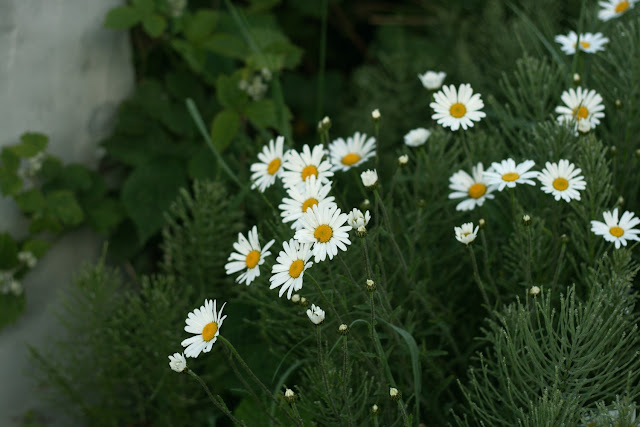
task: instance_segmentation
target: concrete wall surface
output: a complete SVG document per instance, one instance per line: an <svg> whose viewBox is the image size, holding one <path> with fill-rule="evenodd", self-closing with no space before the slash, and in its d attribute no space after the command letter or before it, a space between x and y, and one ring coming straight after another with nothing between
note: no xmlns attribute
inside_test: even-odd
<svg viewBox="0 0 640 427"><path fill-rule="evenodd" d="M123 0L0 0L0 146L17 143L21 134L28 131L46 133L50 138L48 152L60 157L66 162L79 162L89 166L96 164L97 143L110 132L118 105L133 89L134 75L131 63L131 51L127 32L107 30L102 25L107 11L120 4ZM0 426L20 426L25 411L33 409L46 415L40 422L45 425L71 425L55 411L41 412L44 405L39 394L39 387L29 373L26 344L44 348L48 340L60 333L53 313L60 301L59 294L71 281L72 276L82 262L95 260L100 251L101 240L88 230L72 232L58 241L23 282L27 298L27 310L17 323L0 331ZM7 231L18 237L24 234L25 224L12 200L0 196L0 231Z"/></svg>

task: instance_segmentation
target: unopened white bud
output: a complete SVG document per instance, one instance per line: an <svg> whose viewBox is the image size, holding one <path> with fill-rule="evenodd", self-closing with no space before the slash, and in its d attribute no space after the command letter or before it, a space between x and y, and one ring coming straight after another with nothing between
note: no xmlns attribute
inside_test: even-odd
<svg viewBox="0 0 640 427"><path fill-rule="evenodd" d="M371 114L372 118L374 121L378 121L381 117L381 113L380 113L379 109L374 109Z"/></svg>
<svg viewBox="0 0 640 427"><path fill-rule="evenodd" d="M399 165L406 165L408 162L408 155L405 154L398 157L398 161Z"/></svg>
<svg viewBox="0 0 640 427"><path fill-rule="evenodd" d="M529 295L533 296L537 296L541 291L540 287L536 286L532 286L529 290Z"/></svg>
<svg viewBox="0 0 640 427"><path fill-rule="evenodd" d="M291 297L291 301L294 303L296 303L300 302L301 298L299 294L295 294Z"/></svg>

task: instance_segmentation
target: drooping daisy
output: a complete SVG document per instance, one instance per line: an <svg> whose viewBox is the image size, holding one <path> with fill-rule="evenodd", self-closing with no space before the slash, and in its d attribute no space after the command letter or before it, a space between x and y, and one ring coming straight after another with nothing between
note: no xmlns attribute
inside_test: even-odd
<svg viewBox="0 0 640 427"><path fill-rule="evenodd" d="M295 233L294 238L302 243L313 243L313 248L314 262L324 261L328 255L331 260L338 252L338 248L344 251L348 250L346 246L352 244L348 236L351 226L345 224L348 218L347 214L341 212L336 204L332 203L322 206L314 206L303 215L301 219L303 227Z"/></svg>
<svg viewBox="0 0 640 427"><path fill-rule="evenodd" d="M260 192L264 192L267 188L275 183L277 177L281 176L282 170L284 137L278 136L275 141L270 139L268 146L266 144L258 155L259 162L252 164L250 168L252 172L251 178L252 182L251 189L258 188Z"/></svg>
<svg viewBox="0 0 640 427"><path fill-rule="evenodd" d="M376 141L374 137L367 137L367 135L356 132L353 137L348 137L346 141L341 138L334 140L329 146L329 150L333 171L346 171L353 167L356 167L367 161L370 158L374 157L376 152Z"/></svg>
<svg viewBox="0 0 640 427"><path fill-rule="evenodd" d="M325 153L323 145L315 145L312 151L305 143L301 154L294 150L289 150L284 156L282 179L285 187L290 188L297 186L313 175L322 184L329 182L329 178L334 174L331 170L331 163L327 160L323 160Z"/></svg>
<svg viewBox="0 0 640 427"><path fill-rule="evenodd" d="M505 187L514 188L518 184L527 184L535 186L533 179L537 177L538 172L528 170L536 164L531 160L527 160L517 165L513 159L509 158L498 163L493 162L491 168L483 173L488 185L494 185L498 187L498 191L502 191Z"/></svg>
<svg viewBox="0 0 640 427"><path fill-rule="evenodd" d="M556 107L555 112L559 115L557 119L559 123L574 123L576 129L580 128L583 131L591 129L600 123L600 119L605 117L603 101L601 96L593 90L584 89L579 87L575 90L572 88L562 93L561 98L565 105ZM585 128L583 124L590 125Z"/></svg>
<svg viewBox="0 0 640 427"><path fill-rule="evenodd" d="M418 78L419 78L423 86L424 87L429 90L436 90L440 88L447 74L444 72L426 71L423 75L418 74Z"/></svg>
<svg viewBox="0 0 640 427"><path fill-rule="evenodd" d="M187 332L195 335L182 341L181 345L186 348L184 353L186 357L196 358L202 352L209 352L216 341L223 323L227 315L222 316L222 312L227 302L223 304L219 312L217 312L217 300L205 300L205 304L199 308L189 313L184 330Z"/></svg>
<svg viewBox="0 0 640 427"><path fill-rule="evenodd" d="M461 84L457 90L454 85L447 86L443 86L441 91L434 94L434 98L435 102L429 103L436 113L431 117L444 127L450 127L452 131L457 131L461 126L463 130L474 126L473 121L479 121L487 115L481 110L484 106L480 94L473 94L473 90L469 84Z"/></svg>
<svg viewBox="0 0 640 427"><path fill-rule="evenodd" d="M462 224L460 227L454 227L455 236L458 241L468 246L471 243L476 239L479 228L479 226L474 227L472 222Z"/></svg>
<svg viewBox="0 0 640 427"><path fill-rule="evenodd" d="M472 167L472 176L462 169L450 176L450 183L449 188L454 191L448 195L450 199L465 199L456 206L456 210L461 211L473 210L477 206L482 206L487 199L492 199L495 197L492 193L497 188L494 186L488 186L487 179L484 175L484 170L483 165L480 161L476 166ZM491 168L487 171L492 171Z"/></svg>
<svg viewBox="0 0 640 427"><path fill-rule="evenodd" d="M325 312L319 307L313 304L312 304L311 308L306 311L306 313L311 322L315 324L315 325L319 325L324 321L325 317Z"/></svg>
<svg viewBox="0 0 640 427"><path fill-rule="evenodd" d="M564 159L556 163L546 162L545 167L538 175L538 179L542 185L541 189L546 193L553 195L556 201L562 199L569 203L572 199L576 200L580 200L580 195L579 191L586 189L586 183L583 176L579 174L582 172L580 168L575 168L575 165Z"/></svg>
<svg viewBox="0 0 640 427"><path fill-rule="evenodd" d="M632 212L625 211L620 219L618 219L618 210L616 207L613 212L607 211L603 212L604 223L594 220L590 221L592 226L591 231L598 235L602 235L606 241L615 242L615 248L618 249L622 246L627 246L627 240L640 240L640 230L632 228L640 223L640 219L636 217Z"/></svg>
<svg viewBox="0 0 640 427"><path fill-rule="evenodd" d="M371 218L370 212L367 209L364 214L358 208L354 208L348 215L348 223L352 228L356 230L360 227L366 227L368 224Z"/></svg>
<svg viewBox="0 0 640 427"><path fill-rule="evenodd" d="M258 237L257 228L258 227L254 226L248 233L248 241L242 233L238 233L238 242L234 243L233 246L236 252L232 252L227 260L229 261L225 266L226 274L230 275L242 270L247 269L236 278L236 282L241 283L246 282L247 286L260 275L260 271L259 266L263 264L266 257L271 254L268 250L276 240L271 240L261 248Z"/></svg>
<svg viewBox="0 0 640 427"><path fill-rule="evenodd" d="M587 53L594 53L604 50L604 45L609 42L609 39L603 36L603 34L598 32L599 33L588 33L580 34L579 39L579 49ZM576 53L576 48L578 44L578 34L574 31L570 31L568 35L557 35L554 40L561 45L561 50L568 55L572 55Z"/></svg>
<svg viewBox="0 0 640 427"><path fill-rule="evenodd" d="M622 15L635 5L634 4L639 0L609 0L605 1L600 1L599 4L602 9L598 13L598 18L603 21L607 21L611 19L616 18Z"/></svg>
<svg viewBox="0 0 640 427"><path fill-rule="evenodd" d="M304 272L314 264L310 259L312 255L311 244L307 243L302 244L292 238L289 242L283 242L283 249L279 254L276 260L278 262L272 267L272 272L270 289L274 289L280 286L279 297L287 292L287 299L291 299L293 291L298 291L302 288Z"/></svg>
<svg viewBox="0 0 640 427"><path fill-rule="evenodd" d="M332 203L335 200L333 196L326 197L331 190L331 182L323 185L317 180L315 176L310 176L304 183L293 188L287 190L289 198L283 198L283 203L278 206L281 211L281 215L284 223L292 222L291 228L297 230L301 228L301 224L300 219L307 209L313 206L320 204Z"/></svg>
<svg viewBox="0 0 640 427"><path fill-rule="evenodd" d="M410 131L404 135L404 141L405 145L412 147L417 147L423 145L427 141L432 132L424 128L417 128Z"/></svg>
<svg viewBox="0 0 640 427"><path fill-rule="evenodd" d="M187 363L184 354L179 353L174 353L173 355L169 355L168 357L170 361L169 365L172 370L179 373L184 371L187 367Z"/></svg>

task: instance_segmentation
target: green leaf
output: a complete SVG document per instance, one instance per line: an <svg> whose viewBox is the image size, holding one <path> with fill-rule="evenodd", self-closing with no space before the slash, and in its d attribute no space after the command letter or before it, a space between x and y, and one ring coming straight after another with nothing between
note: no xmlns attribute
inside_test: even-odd
<svg viewBox="0 0 640 427"><path fill-rule="evenodd" d="M218 77L216 83L217 97L221 105L238 110L241 110L244 105L249 101L246 93L239 89L238 85L239 81L239 76L229 77L231 76L222 75Z"/></svg>
<svg viewBox="0 0 640 427"><path fill-rule="evenodd" d="M148 35L153 38L156 38L162 35L165 30L167 26L166 19L162 16L157 14L153 14L144 18L142 22L143 27Z"/></svg>
<svg viewBox="0 0 640 427"><path fill-rule="evenodd" d="M272 99L271 101L266 99L253 102L248 104L244 112L248 119L257 126L262 127L277 127L277 119L275 105Z"/></svg>
<svg viewBox="0 0 640 427"><path fill-rule="evenodd" d="M249 55L249 50L245 42L240 37L227 33L217 33L210 36L201 43L201 47L205 49L223 56L239 60L243 60Z"/></svg>
<svg viewBox="0 0 640 427"><path fill-rule="evenodd" d="M24 293L18 297L11 294L4 295L0 293L0 330L4 327L16 321L24 311L26 306L26 302Z"/></svg>
<svg viewBox="0 0 640 427"><path fill-rule="evenodd" d="M185 27L184 34L187 40L193 43L196 43L204 39L212 33L219 19L219 14L212 10L202 9L199 10L193 15L185 19Z"/></svg>
<svg viewBox="0 0 640 427"><path fill-rule="evenodd" d="M215 147L222 152L229 144L236 135L240 126L241 122L239 114L231 110L223 110L216 115L211 126L211 138Z"/></svg>
<svg viewBox="0 0 640 427"><path fill-rule="evenodd" d="M32 239L24 242L22 246L22 251L27 251L33 253L36 258L41 258L47 251L51 245L49 242L37 239Z"/></svg>
<svg viewBox="0 0 640 427"><path fill-rule="evenodd" d="M32 213L42 211L45 207L46 204L45 199L42 193L39 189L31 189L15 196L15 200L20 209L27 213Z"/></svg>
<svg viewBox="0 0 640 427"><path fill-rule="evenodd" d="M42 163L42 167L40 171L40 174L44 180L53 180L57 178L61 174L63 170L63 166L61 161L57 158L52 156L47 156Z"/></svg>
<svg viewBox="0 0 640 427"><path fill-rule="evenodd" d="M10 269L14 267L18 264L17 256L18 250L17 244L9 233L5 232L0 233L0 269L6 270Z"/></svg>
<svg viewBox="0 0 640 427"><path fill-rule="evenodd" d="M108 233L122 221L124 217L124 209L121 203L117 200L110 198L105 198L96 203L91 205L86 208L87 214L87 220L90 226L100 233Z"/></svg>
<svg viewBox="0 0 640 427"><path fill-rule="evenodd" d="M178 39L171 40L171 45L174 50L180 54L194 72L198 74L202 74L204 64L206 57L205 52L202 50L197 48L187 41Z"/></svg>
<svg viewBox="0 0 640 427"><path fill-rule="evenodd" d="M140 15L140 16L144 16L149 15L153 13L155 8L154 1L155 0L132 0L133 7L139 11Z"/></svg>
<svg viewBox="0 0 640 427"><path fill-rule="evenodd" d="M34 156L41 152L46 146L48 142L48 138L46 135L35 133L26 133L21 136L21 143L14 146L6 147L16 155L22 158L29 158Z"/></svg>
<svg viewBox="0 0 640 427"><path fill-rule="evenodd" d="M202 145L196 149L189 160L187 168L190 178L201 180L209 179L214 180L217 170L217 162L215 157L207 145Z"/></svg>
<svg viewBox="0 0 640 427"><path fill-rule="evenodd" d="M84 218L84 214L73 193L67 190L59 190L46 195L47 208L51 214L59 220L65 225L72 226L80 224Z"/></svg>
<svg viewBox="0 0 640 427"><path fill-rule="evenodd" d="M55 183L57 188L61 189L65 189L73 191L80 191L89 189L92 184L91 172L84 166L79 164L71 164L60 170ZM46 188L51 188L47 186Z"/></svg>
<svg viewBox="0 0 640 427"><path fill-rule="evenodd" d="M141 20L140 12L132 6L122 6L110 10L105 19L104 26L113 29L125 29L130 28L137 24Z"/></svg>
<svg viewBox="0 0 640 427"><path fill-rule="evenodd" d="M182 105L187 98L192 98L198 104L205 101L203 96L204 88L200 83L194 74L186 70L175 70L166 74L164 82L168 92Z"/></svg>
<svg viewBox="0 0 640 427"><path fill-rule="evenodd" d="M160 157L139 166L131 173L124 184L122 192L122 201L126 212L136 225L141 243L147 240L161 228L164 222L163 214L177 196L179 188L187 186L187 176L183 162L170 157Z"/></svg>
<svg viewBox="0 0 640 427"><path fill-rule="evenodd" d="M3 167L9 172L17 172L20 165L20 157L7 147L3 148L0 156L1 158Z"/></svg>
<svg viewBox="0 0 640 427"><path fill-rule="evenodd" d="M18 193L22 187L22 179L17 176L15 172L8 171L4 166L0 166L0 191L5 195L9 196L14 195Z"/></svg>

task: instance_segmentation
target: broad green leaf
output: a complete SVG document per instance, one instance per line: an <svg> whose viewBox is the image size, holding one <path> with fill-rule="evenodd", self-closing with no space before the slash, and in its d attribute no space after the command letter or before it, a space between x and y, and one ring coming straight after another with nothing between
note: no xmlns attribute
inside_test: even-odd
<svg viewBox="0 0 640 427"><path fill-rule="evenodd" d="M198 74L202 74L204 64L206 57L205 52L202 50L197 48L187 41L178 39L173 39L171 43L172 48L182 56L189 66L191 70Z"/></svg>
<svg viewBox="0 0 640 427"><path fill-rule="evenodd" d="M167 90L173 98L178 101L179 104L184 105L184 101L188 98L192 98L198 104L204 101L204 87L193 74L186 70L175 70L166 74L164 80Z"/></svg>
<svg viewBox="0 0 640 427"><path fill-rule="evenodd" d="M240 37L227 33L217 33L210 36L201 43L201 47L205 49L223 56L229 57L234 59L243 60L248 56L249 50L244 41Z"/></svg>
<svg viewBox="0 0 640 427"><path fill-rule="evenodd" d="M42 193L39 189L35 188L24 192L19 194L15 196L15 200L17 204L21 210L27 213L31 213L38 212L44 210L46 204L45 199Z"/></svg>
<svg viewBox="0 0 640 427"><path fill-rule="evenodd" d="M62 224L58 218L51 212L45 211L44 215L34 216L29 226L29 230L31 234L39 233L44 231L48 231L56 234L62 232L64 228Z"/></svg>
<svg viewBox="0 0 640 427"><path fill-rule="evenodd" d="M22 187L22 179L14 172L8 171L4 166L0 166L0 190L2 194L7 196L14 195L18 193Z"/></svg>
<svg viewBox="0 0 640 427"><path fill-rule="evenodd" d="M133 7L139 11L140 15L140 16L144 16L149 15L153 13L155 8L154 1L155 0L132 0Z"/></svg>
<svg viewBox="0 0 640 427"><path fill-rule="evenodd" d="M42 240L36 239L32 239L24 242L22 246L22 251L27 251L33 253L36 258L41 258L47 251L51 245L49 242Z"/></svg>
<svg viewBox="0 0 640 427"><path fill-rule="evenodd" d="M26 302L24 292L22 295L16 296L9 294L6 295L0 294L0 330L4 327L16 321L23 312L26 306Z"/></svg>
<svg viewBox="0 0 640 427"><path fill-rule="evenodd" d="M238 88L239 77L233 77L222 75L218 77L216 83L217 97L221 105L238 110L239 110L249 101L246 93Z"/></svg>
<svg viewBox="0 0 640 427"><path fill-rule="evenodd" d="M215 178L217 169L217 162L215 157L207 145L202 145L196 149L189 160L187 168L190 178L200 180L209 179L213 180Z"/></svg>
<svg viewBox="0 0 640 427"><path fill-rule="evenodd" d="M84 218L83 212L75 197L71 191L65 190L59 190L46 195L47 210L65 225L72 226L80 224Z"/></svg>
<svg viewBox="0 0 640 427"><path fill-rule="evenodd" d="M15 172L19 169L20 163L20 157L15 153L7 147L2 149L0 157L2 161L2 165L6 171L11 172Z"/></svg>
<svg viewBox="0 0 640 427"><path fill-rule="evenodd" d="M105 27L113 29L125 29L130 28L137 24L141 20L140 12L132 6L122 6L110 10L107 15L104 23Z"/></svg>
<svg viewBox="0 0 640 427"><path fill-rule="evenodd" d="M250 5L247 11L250 13L256 13L265 12L271 9L280 4L282 0L250 0Z"/></svg>
<svg viewBox="0 0 640 427"><path fill-rule="evenodd" d="M57 178L61 174L63 170L63 166L61 161L57 158L52 156L47 156L43 162L40 171L40 176L45 180L53 180Z"/></svg>
<svg viewBox="0 0 640 427"><path fill-rule="evenodd" d="M18 249L17 245L12 236L8 232L0 233L0 269L7 270L15 267L18 263L17 257Z"/></svg>
<svg viewBox="0 0 640 427"><path fill-rule="evenodd" d="M277 120L275 107L275 103L271 100L266 99L249 103L244 111L245 114L250 121L256 125L263 127L277 127Z"/></svg>
<svg viewBox="0 0 640 427"><path fill-rule="evenodd" d="M201 41L211 34L216 26L220 14L212 10L202 9L185 19L185 25L184 34L187 40L193 43L197 43Z"/></svg>
<svg viewBox="0 0 640 427"><path fill-rule="evenodd" d="M70 164L62 169L58 179L60 180L62 186L67 189L74 191L86 190L92 186L92 179L90 171L85 166L78 164Z"/></svg>
<svg viewBox="0 0 640 427"><path fill-rule="evenodd" d="M239 114L231 110L223 110L216 115L211 126L211 138L215 147L222 152L229 144L236 135L240 126L241 122Z"/></svg>
<svg viewBox="0 0 640 427"><path fill-rule="evenodd" d="M107 233L117 226L124 219L124 209L121 203L117 200L109 198L105 198L96 203L93 204L86 207L87 216L87 220L90 226L100 233Z"/></svg>
<svg viewBox="0 0 640 427"><path fill-rule="evenodd" d="M161 82L154 80L146 80L137 87L136 92L132 100L137 105L142 108L145 114L159 120L170 110L170 105L171 105L169 97L161 83Z"/></svg>
<svg viewBox="0 0 640 427"><path fill-rule="evenodd" d="M48 138L46 135L35 133L26 133L21 136L21 142L14 146L6 147L16 155L22 158L29 158L34 156L44 150L48 142Z"/></svg>
<svg viewBox="0 0 640 427"><path fill-rule="evenodd" d="M131 173L124 184L121 197L126 212L136 225L141 244L147 240L161 228L164 222L163 214L177 196L179 188L187 186L187 176L184 163L174 158L168 157L159 157L139 166Z"/></svg>
<svg viewBox="0 0 640 427"><path fill-rule="evenodd" d="M148 35L151 37L156 38L163 34L167 26L166 19L162 16L157 14L153 14L144 18L142 22L143 27Z"/></svg>

